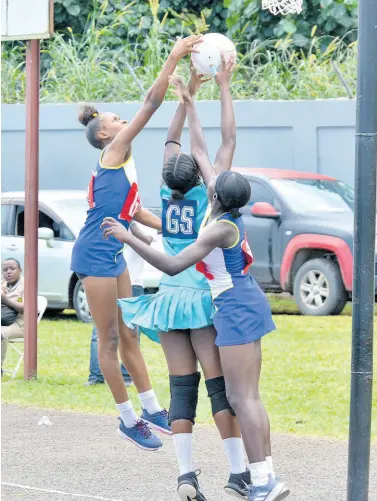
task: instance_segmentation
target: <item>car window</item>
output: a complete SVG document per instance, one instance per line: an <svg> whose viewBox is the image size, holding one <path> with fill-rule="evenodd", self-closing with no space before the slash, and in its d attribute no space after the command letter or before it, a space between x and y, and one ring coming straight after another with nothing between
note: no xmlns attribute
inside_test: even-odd
<svg viewBox="0 0 377 501"><path fill-rule="evenodd" d="M7 204L3 204L1 207L1 234L2 236L9 235L9 222L10 212L11 206Z"/></svg>
<svg viewBox="0 0 377 501"><path fill-rule="evenodd" d="M271 204L272 206L277 207L277 201L274 195L273 191L263 184L257 181L250 181L251 189L251 197L248 205L251 206L258 202L266 202Z"/></svg>
<svg viewBox="0 0 377 501"><path fill-rule="evenodd" d="M42 211L39 211L39 219L38 228L48 228L53 230L55 239L74 241L74 236L67 226L63 223L55 222L50 216L46 214ZM25 236L25 219L24 206L19 204L16 211L16 236Z"/></svg>
<svg viewBox="0 0 377 501"><path fill-rule="evenodd" d="M17 236L24 236L25 232L25 225L24 206L20 205L16 207L16 213L15 230L14 234Z"/></svg>
<svg viewBox="0 0 377 501"><path fill-rule="evenodd" d="M278 193L282 196L293 211L302 213L313 212L349 212L354 211L354 190L347 185L336 180L320 179L287 179L272 179L271 182Z"/></svg>

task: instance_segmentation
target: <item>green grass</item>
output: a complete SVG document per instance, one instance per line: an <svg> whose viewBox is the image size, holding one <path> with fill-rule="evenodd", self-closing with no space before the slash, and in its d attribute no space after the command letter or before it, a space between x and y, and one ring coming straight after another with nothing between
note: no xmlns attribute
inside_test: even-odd
<svg viewBox="0 0 377 501"><path fill-rule="evenodd" d="M351 324L350 316L312 318L293 315L275 315L278 331L266 337L263 346L264 352L263 371L261 385L262 395L271 417L273 431L318 436L346 437L348 430ZM82 386L88 377L89 350L91 326L78 323L71 314L64 318L41 321L39 333L39 361L38 380L25 382L20 371L17 379L11 381L5 375L2 386L2 402L31 406L116 415L110 391L105 385L89 388ZM168 407L169 395L167 369L161 348L143 337L142 346L154 387L162 403ZM198 423L212 423L209 403L202 384L198 409ZM377 393L375 384L374 395L374 417L377 412ZM377 419L373 419L373 436L377 439ZM131 397L137 405L138 400L135 389L131 387ZM15 361L10 349L7 360L10 366ZM274 310L280 306L274 300Z"/></svg>

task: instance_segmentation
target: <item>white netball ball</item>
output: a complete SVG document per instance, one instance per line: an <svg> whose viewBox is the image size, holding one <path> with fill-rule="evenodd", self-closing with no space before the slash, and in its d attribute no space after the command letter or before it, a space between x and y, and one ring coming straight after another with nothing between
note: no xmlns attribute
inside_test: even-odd
<svg viewBox="0 0 377 501"><path fill-rule="evenodd" d="M193 47L197 48L201 52L197 53L192 53L191 57L192 63L198 74L202 74L208 76L215 76L221 65L221 53L224 53L225 59L228 60L233 54L236 58L236 49L234 43L224 35L216 33L210 33L203 36L203 42Z"/></svg>

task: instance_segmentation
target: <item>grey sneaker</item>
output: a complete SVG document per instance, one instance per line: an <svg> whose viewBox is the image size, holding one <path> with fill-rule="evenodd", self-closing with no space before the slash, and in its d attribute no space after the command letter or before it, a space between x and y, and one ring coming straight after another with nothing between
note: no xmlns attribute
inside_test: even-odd
<svg viewBox="0 0 377 501"><path fill-rule="evenodd" d="M199 485L197 477L200 473L200 469L196 471L185 474L178 477L178 487L177 492L179 496L182 501L207 501L204 495L201 491Z"/></svg>
<svg viewBox="0 0 377 501"><path fill-rule="evenodd" d="M247 468L246 471L241 473L235 474L231 473L228 482L224 488L226 493L235 497L242 499L247 499L248 490L251 483L250 471Z"/></svg>
<svg viewBox="0 0 377 501"><path fill-rule="evenodd" d="M83 385L86 387L94 386L97 385L101 384L105 384L105 382L100 380L89 380Z"/></svg>

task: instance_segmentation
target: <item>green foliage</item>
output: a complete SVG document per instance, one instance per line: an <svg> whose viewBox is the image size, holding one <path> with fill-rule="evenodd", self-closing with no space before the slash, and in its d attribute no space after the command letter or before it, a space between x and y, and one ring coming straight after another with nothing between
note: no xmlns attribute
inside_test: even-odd
<svg viewBox="0 0 377 501"><path fill-rule="evenodd" d="M83 35L76 36L71 28L42 43L41 102L113 101L129 101L142 100L146 91L153 83L174 43L175 38L167 28L167 16L160 18L158 0L150 0L145 16L138 18L131 3L124 4L121 11L108 1L102 1L90 16ZM235 99L308 99L348 97L330 62L335 61L354 94L356 86L356 43L347 44L338 38L317 37L314 33L305 52L297 49L291 37L260 42L247 42L241 37L236 43L238 51L238 63L232 82L232 94ZM24 67L25 63L24 45L2 44L2 103L23 102L25 87ZM205 19L186 17L179 19L182 34L189 31L198 31L201 23L205 23ZM212 81L203 86L198 95L198 99L219 99L218 86ZM189 76L189 58L180 63L179 71L187 80ZM166 99L176 99L173 93L169 90Z"/></svg>
<svg viewBox="0 0 377 501"><path fill-rule="evenodd" d="M194 13L197 15L202 11L203 7L208 11L207 20L210 27L210 31L213 32L225 33L227 29L226 26L227 10L224 6L222 0L212 0L205 2L202 0L161 0L161 10L172 10L178 13Z"/></svg>
<svg viewBox="0 0 377 501"><path fill-rule="evenodd" d="M149 5L157 2L146 0L138 1L122 0L55 0L55 31L64 32L70 26L75 34L80 35L85 31L88 17L93 15L100 8L104 14L102 21L104 26L118 12L127 11L127 16L122 19L122 24L118 28L116 36L129 39L133 39L139 35L139 31L147 32L152 25L153 19ZM160 20L164 19L165 30L172 36L182 35L182 20L188 21L185 26L193 24L193 20L200 16L203 6L205 6L207 19L212 31L226 33L226 24L227 10L223 5L222 0L214 0L204 3L199 0L161 0L159 7L159 16Z"/></svg>
<svg viewBox="0 0 377 501"><path fill-rule="evenodd" d="M231 36L239 38L241 35L246 41L263 40L271 38L280 38L290 35L295 46L301 48L309 48L311 41L313 28L321 38L324 47L334 37L346 37L347 41L352 43L356 38L358 0L304 0L302 12L298 15L280 16L274 16L267 11L262 9L260 0L225 0L224 4L228 9L227 25Z"/></svg>
<svg viewBox="0 0 377 501"><path fill-rule="evenodd" d="M82 33L86 25L89 14L93 11L93 0L54 0L54 14L55 30L65 30L69 27L71 27L75 33Z"/></svg>
<svg viewBox="0 0 377 501"><path fill-rule="evenodd" d="M213 0L205 2L201 0L161 0L159 8L159 19L164 21L164 30L172 37L188 33L188 25L195 25L195 18L199 18L204 7L209 31L225 33L228 27L231 38L242 38L248 41L263 40L291 35L294 46L302 48L309 48L312 29L316 25L318 35L322 37L327 36L348 37L347 42L354 41L356 36L354 31L357 26L357 10L358 0L304 0L303 13L296 15L275 17L261 8L261 0ZM150 5L157 2L145 0L55 0L55 29L60 32L65 32L70 26L75 34L80 35L85 31L88 17L93 15L100 7L105 15L102 20L104 27L117 13L126 11L128 15L123 18L110 42L119 45L117 37L130 40L137 38L140 32L147 33L153 22ZM321 40L326 45L326 37Z"/></svg>
<svg viewBox="0 0 377 501"><path fill-rule="evenodd" d="M3 103L16 103L23 102L24 100L26 86L25 69L25 52L23 46L14 46L12 50L4 50L4 44L2 44L1 57L1 98Z"/></svg>

